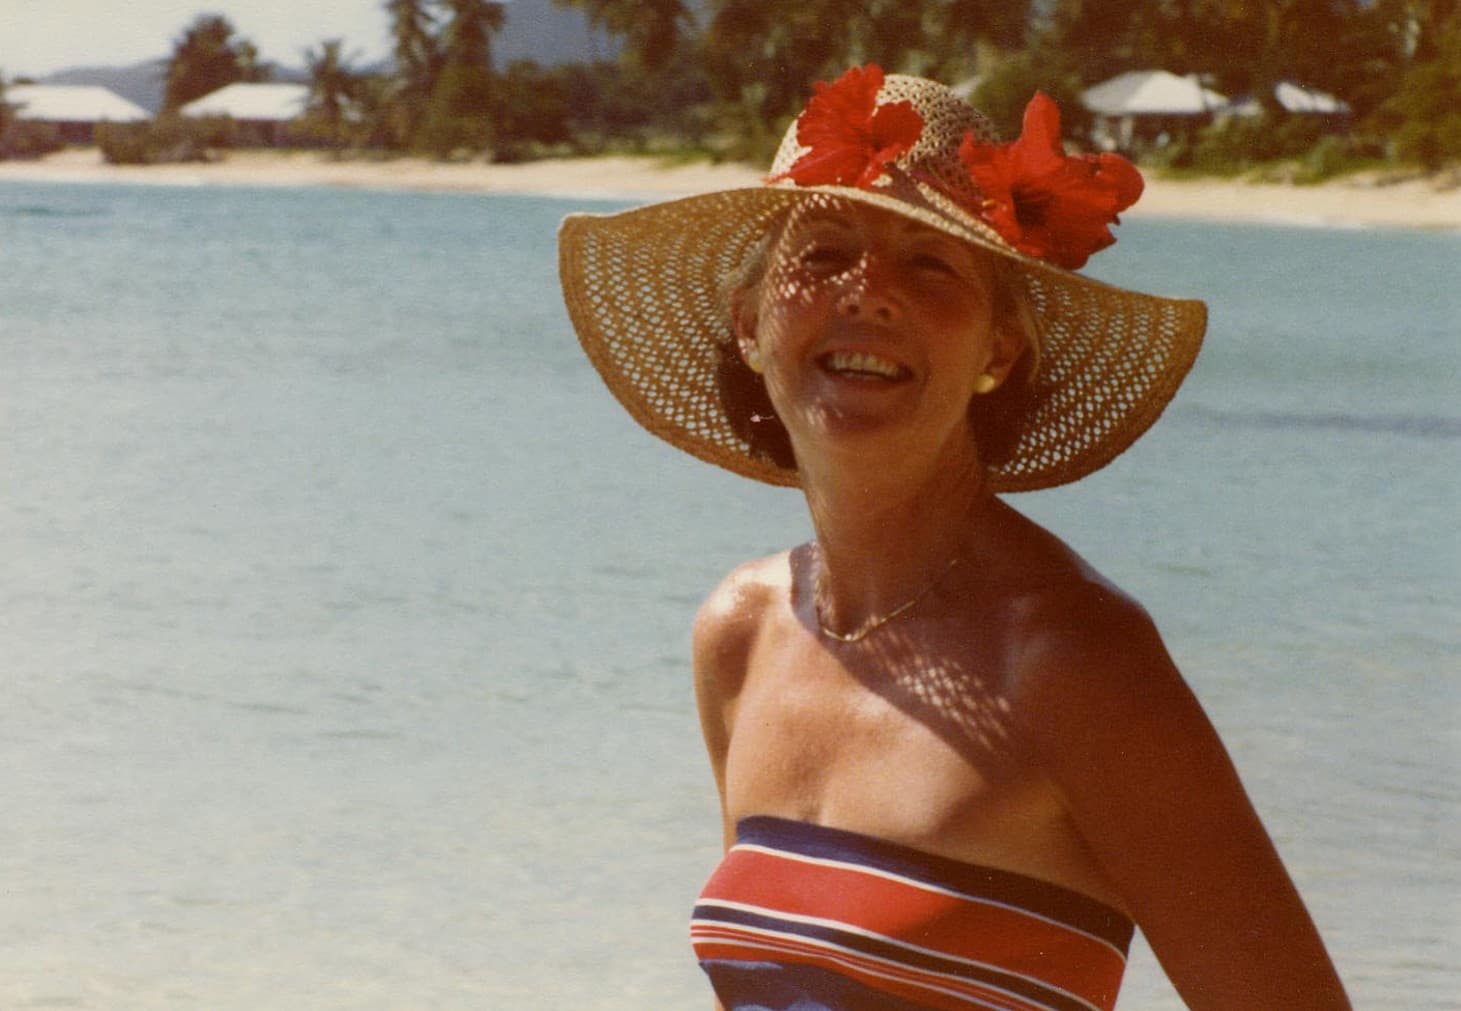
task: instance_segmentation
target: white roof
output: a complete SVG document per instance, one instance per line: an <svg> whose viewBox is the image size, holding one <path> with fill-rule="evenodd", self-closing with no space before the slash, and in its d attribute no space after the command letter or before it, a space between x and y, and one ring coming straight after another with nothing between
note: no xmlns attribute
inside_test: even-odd
<svg viewBox="0 0 1461 1011"><path fill-rule="evenodd" d="M1349 113L1350 109L1349 105L1329 94L1302 86L1288 81L1282 81L1275 86L1275 96L1280 105L1288 111L1297 113L1301 112L1327 114Z"/></svg>
<svg viewBox="0 0 1461 1011"><path fill-rule="evenodd" d="M1290 113L1303 114L1345 115L1351 111L1349 105L1329 94L1286 81L1274 85L1274 96L1280 107ZM1222 111L1239 116L1258 116L1263 112L1262 106L1256 98L1249 96L1232 102Z"/></svg>
<svg viewBox="0 0 1461 1011"><path fill-rule="evenodd" d="M79 85L16 84L5 87L3 98L6 104L16 106L21 119L61 123L90 123L104 121L129 122L142 121L152 118L147 111L102 86Z"/></svg>
<svg viewBox="0 0 1461 1011"><path fill-rule="evenodd" d="M984 75L975 75L952 85L951 90L957 95L967 101L971 100L974 94L985 80Z"/></svg>
<svg viewBox="0 0 1461 1011"><path fill-rule="evenodd" d="M1112 116L1147 115L1194 115L1215 110L1227 103L1225 97L1209 89L1203 88L1194 76L1183 77L1161 70L1127 72L1088 88L1082 94L1081 99L1086 108L1099 115Z"/></svg>
<svg viewBox="0 0 1461 1011"><path fill-rule="evenodd" d="M182 115L193 117L223 116L242 121L288 121L304 113L310 90L307 85L294 83L233 83L184 105L180 110Z"/></svg>

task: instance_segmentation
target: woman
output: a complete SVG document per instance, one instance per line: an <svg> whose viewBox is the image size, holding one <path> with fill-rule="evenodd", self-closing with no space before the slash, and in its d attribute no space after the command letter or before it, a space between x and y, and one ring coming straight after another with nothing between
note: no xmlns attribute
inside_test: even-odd
<svg viewBox="0 0 1461 1011"><path fill-rule="evenodd" d="M1194 360L1206 324L1203 305L1106 287L1072 272L1112 239L1108 227L1142 189L1137 171L1116 155L1065 157L1053 104L1036 95L1017 143L997 145L986 120L944 86L865 67L821 86L785 139L766 185L564 223L560 250L566 300L584 347L612 390L643 425L680 448L746 476L803 490L816 534L814 542L738 568L709 597L694 623L694 667L702 724L721 799L727 854L697 904L691 936L723 1009L1112 1008L1133 928L1138 925L1191 1008L1330 1009L1349 1006L1323 945L1209 722L1175 668L1146 613L1056 538L995 496L1072 481L1109 462L1153 423Z"/></svg>

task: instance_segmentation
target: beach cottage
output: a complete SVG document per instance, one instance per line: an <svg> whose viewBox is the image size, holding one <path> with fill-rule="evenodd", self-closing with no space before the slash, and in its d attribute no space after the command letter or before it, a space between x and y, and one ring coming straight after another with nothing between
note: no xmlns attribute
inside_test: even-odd
<svg viewBox="0 0 1461 1011"><path fill-rule="evenodd" d="M102 122L130 123L146 121L152 117L146 110L102 86L84 85L16 84L5 88L4 101L14 108L17 120L54 127L61 142L77 144L94 144L96 125Z"/></svg>
<svg viewBox="0 0 1461 1011"><path fill-rule="evenodd" d="M1129 71L1095 85L1082 92L1081 103L1096 117L1091 138L1102 148L1128 150L1143 144L1163 145L1175 136L1186 135L1211 122L1215 114L1227 105L1226 97L1203 86L1196 75L1179 76L1164 70Z"/></svg>
<svg viewBox="0 0 1461 1011"><path fill-rule="evenodd" d="M236 140L246 144L279 145L286 141L292 123L306 112L310 91L308 85L296 83L232 83L181 107L180 114L190 118L226 118L239 126L244 134Z"/></svg>

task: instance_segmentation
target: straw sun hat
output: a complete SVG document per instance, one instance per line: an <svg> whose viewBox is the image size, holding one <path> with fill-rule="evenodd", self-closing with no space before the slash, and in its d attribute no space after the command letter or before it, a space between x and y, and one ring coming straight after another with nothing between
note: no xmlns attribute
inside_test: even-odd
<svg viewBox="0 0 1461 1011"><path fill-rule="evenodd" d="M698 195L610 215L571 215L560 229L560 276L570 317L587 354L610 389L640 425L678 448L739 474L776 485L796 486L799 474L749 439L726 409L719 374L735 348L725 287L788 209L800 201L838 199L890 210L1009 259L1038 327L1037 363L1013 451L989 469L990 486L1000 492L1034 490L1074 481L1109 463L1153 424L1191 367L1205 331L1206 309L1202 302L1163 298L1107 285L1074 273L1089 254L1113 241L1106 226L1141 193L1137 171L1116 155L1065 157L1060 147L1057 111L1043 95L1031 100L1020 141L1000 146L987 119L942 84L864 67L818 90L783 140L765 185Z"/></svg>

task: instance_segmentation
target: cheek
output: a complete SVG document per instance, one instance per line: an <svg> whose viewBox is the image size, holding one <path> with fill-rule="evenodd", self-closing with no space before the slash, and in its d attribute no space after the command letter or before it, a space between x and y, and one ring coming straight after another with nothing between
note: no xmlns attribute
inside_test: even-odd
<svg viewBox="0 0 1461 1011"><path fill-rule="evenodd" d="M985 306L975 305L956 311L930 313L924 323L925 332L941 336L935 345L946 369L971 378L978 375L996 355L996 344L992 315Z"/></svg>
<svg viewBox="0 0 1461 1011"><path fill-rule="evenodd" d="M818 302L816 291L808 285L788 280L784 280L767 286L759 306L757 336L764 349L780 348L804 339L816 329Z"/></svg>

